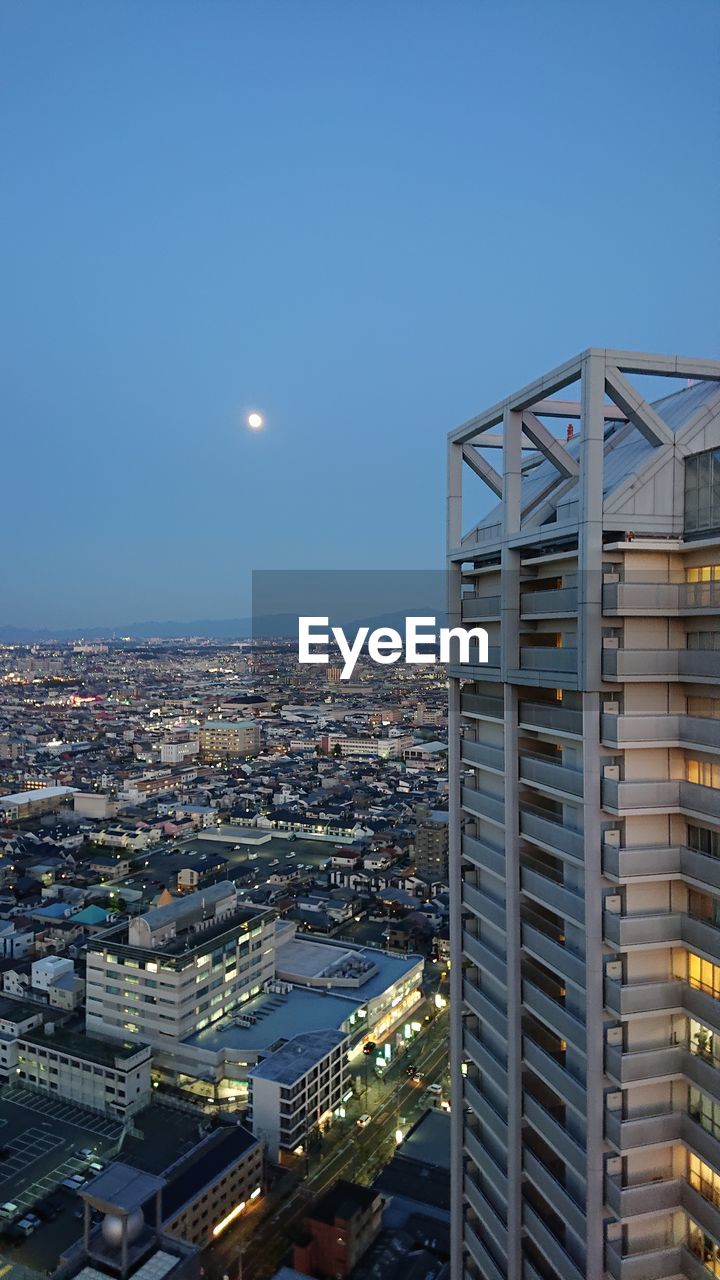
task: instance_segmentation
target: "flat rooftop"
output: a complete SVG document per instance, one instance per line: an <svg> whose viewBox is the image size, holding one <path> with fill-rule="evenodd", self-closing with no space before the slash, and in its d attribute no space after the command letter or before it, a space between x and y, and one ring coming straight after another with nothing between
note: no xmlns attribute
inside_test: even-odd
<svg viewBox="0 0 720 1280"><path fill-rule="evenodd" d="M276 950L276 972L279 977L291 981L290 974L295 974L298 981L319 977L329 967L341 962L344 956L361 959L375 968L359 986L351 988L342 988L343 993L349 995L356 992L362 1003L379 995L389 987L401 980L417 966L424 963L423 957L415 954L401 956L391 955L379 949L349 946L341 943L317 942L299 933L291 940L279 943Z"/></svg>
<svg viewBox="0 0 720 1280"><path fill-rule="evenodd" d="M234 1012L207 1028L188 1037L184 1042L212 1052L217 1052L225 1048L248 1053L268 1053L282 1040L288 1040L307 1032L335 1029L344 1031L350 1016L366 1002L356 994L341 995L297 988L286 994L264 993L237 1007ZM247 1021L247 1025L236 1025L237 1017Z"/></svg>
<svg viewBox="0 0 720 1280"><path fill-rule="evenodd" d="M343 1032L329 1028L305 1033L295 1037L256 1066L249 1073L250 1078L267 1080L283 1084L290 1085L304 1076L321 1060L334 1049L343 1044L347 1036Z"/></svg>
<svg viewBox="0 0 720 1280"><path fill-rule="evenodd" d="M162 1194L162 1214L164 1222L170 1219L205 1188L219 1179L223 1172L236 1164L242 1156L258 1145L259 1141L249 1130L238 1124L223 1126L213 1131L195 1147L164 1171L167 1182Z"/></svg>
<svg viewBox="0 0 720 1280"><path fill-rule="evenodd" d="M30 1030L22 1035L22 1040L48 1050L57 1050L73 1056L112 1067L118 1059L128 1059L134 1057L146 1047L142 1042L114 1041L107 1042L93 1038L83 1033L57 1029L50 1034L37 1030Z"/></svg>

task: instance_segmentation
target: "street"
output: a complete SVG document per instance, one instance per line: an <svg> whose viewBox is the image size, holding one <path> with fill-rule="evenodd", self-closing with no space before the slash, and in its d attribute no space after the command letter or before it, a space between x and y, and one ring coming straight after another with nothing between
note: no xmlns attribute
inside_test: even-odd
<svg viewBox="0 0 720 1280"><path fill-rule="evenodd" d="M232 1227L215 1243L206 1250L203 1261L207 1280L220 1280L224 1274L235 1280L240 1274L240 1257L242 1252L241 1280L266 1280L280 1265L300 1224L306 1207L341 1177L366 1185L371 1183L396 1150L396 1131L400 1128L406 1134L430 1103L426 1095L426 1086L440 1079L446 1071L448 1059L448 1017L446 1009L438 1015L414 1044L413 1051L389 1071L383 1079L369 1081L367 1109L363 1088L357 1103L373 1117L365 1129L358 1129L354 1118L336 1123L319 1152L310 1155L308 1175L298 1182L296 1172L289 1172L269 1194L259 1200L242 1222ZM406 1077L404 1069L409 1059L425 1077L423 1085L415 1085Z"/></svg>

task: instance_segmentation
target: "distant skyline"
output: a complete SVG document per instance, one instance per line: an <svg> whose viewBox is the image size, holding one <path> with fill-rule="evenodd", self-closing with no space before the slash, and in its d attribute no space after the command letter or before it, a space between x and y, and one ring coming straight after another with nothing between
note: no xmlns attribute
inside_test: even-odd
<svg viewBox="0 0 720 1280"><path fill-rule="evenodd" d="M445 432L484 405L590 344L718 357L718 199L720 7L712 0L590 4L406 0L350 5L327 0L166 0L97 4L95 0L29 0L0 8L0 158L4 183L0 215L0 411L3 423L0 627L88 628L129 620L240 618L250 614L250 572L259 569L443 566ZM244 425L250 409L266 417L259 432Z"/></svg>

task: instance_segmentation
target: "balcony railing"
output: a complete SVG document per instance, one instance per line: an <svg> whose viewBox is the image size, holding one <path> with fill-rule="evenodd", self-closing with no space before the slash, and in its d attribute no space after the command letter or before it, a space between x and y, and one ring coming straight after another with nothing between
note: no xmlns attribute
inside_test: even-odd
<svg viewBox="0 0 720 1280"><path fill-rule="evenodd" d="M489 793L468 787L461 787L461 802L463 807L475 816L483 817L501 824L504 823L505 813L505 807L503 799Z"/></svg>
<svg viewBox="0 0 720 1280"><path fill-rule="evenodd" d="M535 702L522 700L519 704L519 722L522 727L552 732L573 737L582 737L583 729L583 711L563 706L556 702Z"/></svg>
<svg viewBox="0 0 720 1280"><path fill-rule="evenodd" d="M583 832L564 825L559 818L555 820L544 812L521 804L519 815L519 827L521 835L530 840L555 853L568 855L577 861L582 862L584 854L584 837Z"/></svg>
<svg viewBox="0 0 720 1280"><path fill-rule="evenodd" d="M693 584L681 582L659 583L643 582L604 583L602 590L602 610L605 615L622 614L639 616L656 615L664 616L703 613L711 614L720 612L720 582L713 582Z"/></svg>
<svg viewBox="0 0 720 1280"><path fill-rule="evenodd" d="M525 646L520 649L520 670L537 671L555 673L577 673L578 649L569 647L557 648L550 646L543 646L529 647Z"/></svg>
<svg viewBox="0 0 720 1280"><path fill-rule="evenodd" d="M461 746L462 762L487 768L502 773L504 769L504 752L502 748L498 748L464 737Z"/></svg>
<svg viewBox="0 0 720 1280"><path fill-rule="evenodd" d="M718 654L710 651L665 649L661 650L640 650L621 648L602 648L602 673L605 680L639 680L662 681L685 680L716 681L718 677Z"/></svg>
<svg viewBox="0 0 720 1280"><path fill-rule="evenodd" d="M484 596L462 596L462 621L473 621L482 619L499 618L501 614L501 598L499 594Z"/></svg>
<svg viewBox="0 0 720 1280"><path fill-rule="evenodd" d="M619 814L630 813L677 812L692 817L708 818L712 821L720 821L720 790L682 779L666 779L634 781L603 778L601 782L601 797L603 807L610 812Z"/></svg>
<svg viewBox="0 0 720 1280"><path fill-rule="evenodd" d="M632 746L685 746L720 751L720 720L681 714L659 715L652 714L632 715L618 715L602 714L601 719L601 739L604 745L626 748Z"/></svg>
<svg viewBox="0 0 720 1280"><path fill-rule="evenodd" d="M519 773L521 781L541 786L581 798L583 792L583 775L581 771L539 755L522 753L519 759Z"/></svg>
<svg viewBox="0 0 720 1280"><path fill-rule="evenodd" d="M543 616L548 617L558 617L571 616L578 612L578 593L576 587L565 587L538 591L529 591L521 592L520 601L520 612L523 617Z"/></svg>
<svg viewBox="0 0 720 1280"><path fill-rule="evenodd" d="M462 714L502 721L504 716L504 703L503 698L490 695L468 693L462 692L461 697L461 710Z"/></svg>

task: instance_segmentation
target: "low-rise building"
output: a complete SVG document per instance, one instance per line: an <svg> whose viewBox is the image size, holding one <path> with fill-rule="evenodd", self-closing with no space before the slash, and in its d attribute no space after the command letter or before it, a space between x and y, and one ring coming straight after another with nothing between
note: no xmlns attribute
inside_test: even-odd
<svg viewBox="0 0 720 1280"><path fill-rule="evenodd" d="M310 1276L331 1276L341 1280L348 1276L379 1234L382 1224L383 1197L375 1190L340 1179L312 1208L303 1221L303 1232L293 1249L293 1266L295 1270Z"/></svg>
<svg viewBox="0 0 720 1280"><path fill-rule="evenodd" d="M151 1093L151 1051L148 1046L136 1043L110 1043L58 1028L52 1030L49 1023L44 1030L31 1030L18 1037L17 1081L38 1088L108 1115L124 1118L148 1105Z"/></svg>
<svg viewBox="0 0 720 1280"><path fill-rule="evenodd" d="M306 1145L310 1135L331 1123L349 1086L347 1058L348 1036L341 1031L329 1029L310 1032L296 1036L249 1071L250 1089L249 1113L253 1133L265 1141L272 1159L281 1161Z"/></svg>
<svg viewBox="0 0 720 1280"><path fill-rule="evenodd" d="M263 1191L263 1145L250 1131L237 1123L215 1129L165 1171L166 1184L162 1194L163 1229L170 1235L201 1247L208 1245L222 1234Z"/></svg>

